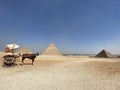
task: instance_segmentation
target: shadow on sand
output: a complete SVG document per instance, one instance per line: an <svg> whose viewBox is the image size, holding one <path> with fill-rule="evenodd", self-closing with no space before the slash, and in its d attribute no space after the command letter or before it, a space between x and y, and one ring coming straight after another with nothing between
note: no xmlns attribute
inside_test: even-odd
<svg viewBox="0 0 120 90"><path fill-rule="evenodd" d="M24 63L22 64L18 64L21 65L34 65L31 63Z"/></svg>

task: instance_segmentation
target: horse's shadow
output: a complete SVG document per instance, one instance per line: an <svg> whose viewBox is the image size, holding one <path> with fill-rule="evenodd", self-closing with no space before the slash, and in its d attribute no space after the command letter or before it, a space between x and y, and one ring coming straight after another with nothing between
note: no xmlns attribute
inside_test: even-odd
<svg viewBox="0 0 120 90"><path fill-rule="evenodd" d="M34 65L31 63L25 63L21 64L23 63L18 64L22 66L23 65Z"/></svg>

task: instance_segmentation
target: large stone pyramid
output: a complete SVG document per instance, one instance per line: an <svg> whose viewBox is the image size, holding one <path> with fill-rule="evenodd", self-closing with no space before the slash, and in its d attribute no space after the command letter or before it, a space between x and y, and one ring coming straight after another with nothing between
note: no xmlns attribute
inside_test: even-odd
<svg viewBox="0 0 120 90"><path fill-rule="evenodd" d="M107 51L106 50L102 50L99 54L96 55L96 57L100 57L107 58L113 57L113 55Z"/></svg>
<svg viewBox="0 0 120 90"><path fill-rule="evenodd" d="M18 52L18 53L25 54L32 54L32 53L28 47L25 47L21 48Z"/></svg>
<svg viewBox="0 0 120 90"><path fill-rule="evenodd" d="M58 50L54 44L50 44L47 49L43 52L43 55L62 55L59 50Z"/></svg>

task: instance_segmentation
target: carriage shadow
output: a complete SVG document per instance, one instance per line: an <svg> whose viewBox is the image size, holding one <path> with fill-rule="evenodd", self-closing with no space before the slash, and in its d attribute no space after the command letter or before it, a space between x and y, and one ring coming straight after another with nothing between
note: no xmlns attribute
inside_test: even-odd
<svg viewBox="0 0 120 90"><path fill-rule="evenodd" d="M6 65L2 64L1 66L5 68L9 68L12 67L10 68L17 66L18 66L18 64L10 65Z"/></svg>

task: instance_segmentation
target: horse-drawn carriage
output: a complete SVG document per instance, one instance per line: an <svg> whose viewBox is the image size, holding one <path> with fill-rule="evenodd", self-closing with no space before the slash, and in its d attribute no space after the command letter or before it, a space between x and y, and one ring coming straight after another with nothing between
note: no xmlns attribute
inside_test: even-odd
<svg viewBox="0 0 120 90"><path fill-rule="evenodd" d="M27 58L31 60L32 60L32 64L31 62L32 66L36 57L37 55L38 57L39 53L31 54L24 54L20 55L22 54L16 55L15 56L15 51L18 47L19 49L19 45L15 44L8 44L5 49L6 55L2 57L4 58L3 63L4 68L6 65L7 67L14 66L16 65L16 61L21 55L22 60L21 61L22 66L24 64L24 60Z"/></svg>
<svg viewBox="0 0 120 90"><path fill-rule="evenodd" d="M15 66L16 65L16 61L19 56L20 55L16 55L14 54L16 49L19 48L19 45L15 44L8 44L5 49L5 51L6 55L2 57L4 58L3 62L3 66L9 66L7 67L11 66Z"/></svg>

